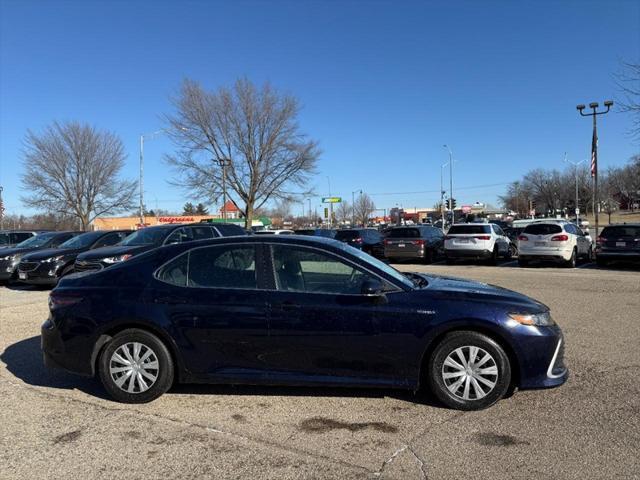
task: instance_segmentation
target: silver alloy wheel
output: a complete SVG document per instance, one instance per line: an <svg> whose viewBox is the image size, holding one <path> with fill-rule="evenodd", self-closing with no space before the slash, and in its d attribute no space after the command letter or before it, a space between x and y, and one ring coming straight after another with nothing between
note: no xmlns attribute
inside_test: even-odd
<svg viewBox="0 0 640 480"><path fill-rule="evenodd" d="M492 355L482 348L474 346L462 346L454 350L446 357L442 369L442 377L445 385L451 394L463 400L478 400L483 398L495 388L498 378L498 370L496 362Z"/></svg>
<svg viewBox="0 0 640 480"><path fill-rule="evenodd" d="M111 357L109 364L109 372L114 383L121 389L129 393L141 393L146 391L151 388L158 378L159 370L159 361L153 350L146 345L138 342L129 342L118 347Z"/></svg>

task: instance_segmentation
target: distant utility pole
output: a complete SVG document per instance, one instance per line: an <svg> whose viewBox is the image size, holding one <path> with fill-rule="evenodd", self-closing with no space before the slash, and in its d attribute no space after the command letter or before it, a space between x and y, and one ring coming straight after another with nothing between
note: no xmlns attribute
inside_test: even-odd
<svg viewBox="0 0 640 480"><path fill-rule="evenodd" d="M594 184L593 201L594 205L595 225L595 235L598 236L599 220L599 205L595 205L598 201L598 167L597 150L598 146L597 127L596 119L598 115L602 115L608 113L614 102L610 100L608 100L603 103L607 110L598 112L597 110L600 105L596 102L591 102L588 107L592 109L592 113L584 113L585 105L581 104L577 105L576 107L581 116L592 116L593 120L592 148L591 151L591 173Z"/></svg>
<svg viewBox="0 0 640 480"><path fill-rule="evenodd" d="M452 213L453 215L453 186L452 188L453 182L453 172L452 168L453 164L453 156L451 148L446 144L442 146L447 149L449 153L449 163L448 161L450 168L450 179L449 202L449 209Z"/></svg>
<svg viewBox="0 0 640 480"><path fill-rule="evenodd" d="M222 218L226 221L227 217L226 212L226 205L227 201L226 188L226 168L231 165L231 159L225 158L221 158L217 160L217 161L220 166L222 170L222 181L223 197Z"/></svg>
<svg viewBox="0 0 640 480"><path fill-rule="evenodd" d="M361 196L362 194L362 190L360 189L358 190L352 191L352 207L351 205L352 211L352 220L351 225L352 227L355 226L355 193L358 193L358 191Z"/></svg>
<svg viewBox="0 0 640 480"><path fill-rule="evenodd" d="M0 230L4 230L4 213L5 209L2 196L3 188L4 187L0 186Z"/></svg>
<svg viewBox="0 0 640 480"><path fill-rule="evenodd" d="M564 161L573 165L574 166L575 180L575 203L576 223L579 227L579 216L580 210L579 211L578 181L578 166L587 160L584 159L578 162L573 162L568 159L565 151L565 156Z"/></svg>

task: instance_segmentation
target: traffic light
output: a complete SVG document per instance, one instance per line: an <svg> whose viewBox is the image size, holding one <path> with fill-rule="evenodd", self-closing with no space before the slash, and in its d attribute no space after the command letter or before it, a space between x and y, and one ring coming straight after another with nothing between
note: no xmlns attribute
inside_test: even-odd
<svg viewBox="0 0 640 480"><path fill-rule="evenodd" d="M449 200L450 204L450 210L454 210L456 207L456 199L454 198L452 198Z"/></svg>

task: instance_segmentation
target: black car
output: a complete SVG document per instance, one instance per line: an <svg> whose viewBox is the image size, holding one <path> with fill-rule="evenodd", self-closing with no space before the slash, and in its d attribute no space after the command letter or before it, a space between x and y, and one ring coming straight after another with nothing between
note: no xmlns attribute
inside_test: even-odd
<svg viewBox="0 0 640 480"><path fill-rule="evenodd" d="M0 233L0 249L12 247L40 233L44 233L44 231L22 230L2 230Z"/></svg>
<svg viewBox="0 0 640 480"><path fill-rule="evenodd" d="M88 376L98 376L109 394L120 402L137 403L152 401L176 383L198 383L376 387L417 390L426 385L446 406L464 410L487 408L511 390L559 386L567 380L568 372L563 361L564 339L546 306L519 293L473 281L413 273L403 274L372 257L335 240L298 236L243 236L164 246L102 271L64 277L49 297L50 316L40 330L45 363Z"/></svg>
<svg viewBox="0 0 640 480"><path fill-rule="evenodd" d="M329 229L323 228L309 228L307 229L297 229L294 231L296 235L315 236L327 238L335 238L336 234L336 230Z"/></svg>
<svg viewBox="0 0 640 480"><path fill-rule="evenodd" d="M133 232L131 230L115 230L111 231L96 231L84 233L71 238L57 247L39 250L23 256L18 266L18 280L28 284L53 286L64 276L73 272L74 268L74 263L78 255L87 251L112 246L120 242Z"/></svg>
<svg viewBox="0 0 640 480"><path fill-rule="evenodd" d="M55 248L71 238L85 232L77 231L64 231L60 232L49 232L40 234L33 236L13 247L0 250L0 281L16 280L18 276L18 265L23 255L39 250L44 249Z"/></svg>
<svg viewBox="0 0 640 480"><path fill-rule="evenodd" d="M605 266L614 261L623 263L640 262L640 223L612 225L605 227L596 240L596 247L595 251L596 261L599 266Z"/></svg>
<svg viewBox="0 0 640 480"><path fill-rule="evenodd" d="M242 236L247 235L246 231L239 226L231 224L220 224L196 223L194 224L176 224L148 227L138 230L119 243L112 247L81 253L75 260L74 271L79 272L91 270L99 270L128 259L139 254L163 245L210 239L225 236Z"/></svg>
<svg viewBox="0 0 640 480"><path fill-rule="evenodd" d="M384 251L383 236L378 230L371 228L357 228L353 229L341 229L336 231L335 240L341 241L354 247L377 258L384 258Z"/></svg>
<svg viewBox="0 0 640 480"><path fill-rule="evenodd" d="M410 259L423 261L430 264L437 256L441 254L444 242L444 235L441 230L432 226L420 226L395 227L386 234L384 241L384 256L390 260L399 260Z"/></svg>

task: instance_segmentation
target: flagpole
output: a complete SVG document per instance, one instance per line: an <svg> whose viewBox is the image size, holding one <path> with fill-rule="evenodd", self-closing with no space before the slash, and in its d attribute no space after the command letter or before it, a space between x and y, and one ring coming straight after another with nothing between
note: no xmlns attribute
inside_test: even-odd
<svg viewBox="0 0 640 480"><path fill-rule="evenodd" d="M600 105L596 102L591 102L588 107L592 109L592 113L584 113L585 105L581 104L576 107L581 116L593 116L592 159L591 170L593 181L593 207L595 219L595 236L598 237L599 232L598 183L598 160L597 151L598 145L596 119L597 115L602 115L608 113L614 102L610 100L608 100L603 103L607 110L598 112L597 110Z"/></svg>

